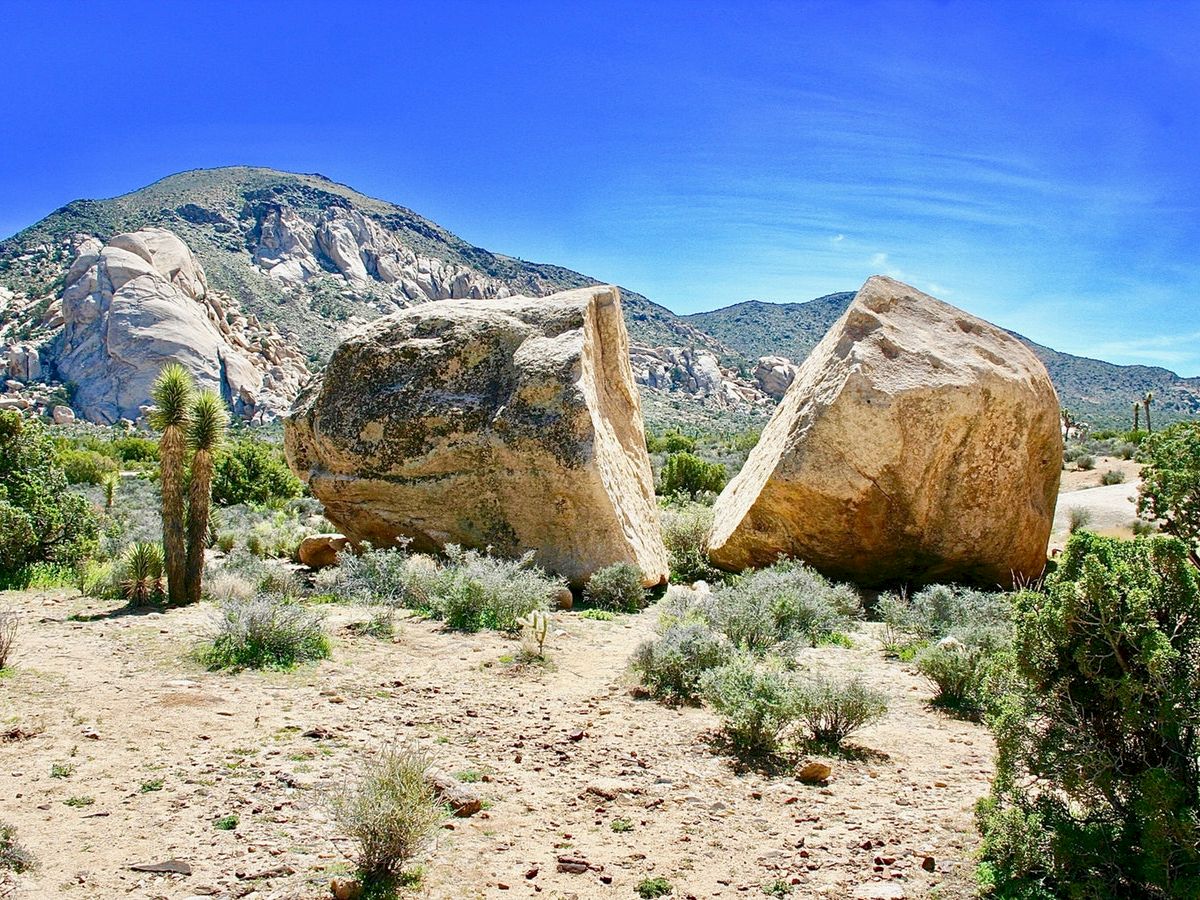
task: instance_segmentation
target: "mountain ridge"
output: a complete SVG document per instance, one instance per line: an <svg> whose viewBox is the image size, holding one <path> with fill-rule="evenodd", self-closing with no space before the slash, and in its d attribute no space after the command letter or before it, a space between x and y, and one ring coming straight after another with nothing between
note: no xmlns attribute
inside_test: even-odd
<svg viewBox="0 0 1200 900"><path fill-rule="evenodd" d="M214 286L238 299L247 312L273 324L307 351L310 363L320 366L348 327L415 302L461 296L542 295L601 281L552 263L536 263L479 248L405 206L366 195L321 173L288 173L264 167L232 166L179 172L110 199L76 199L0 242L0 286L10 295L0 315L0 337L37 342L54 333L56 302L82 233L105 240L117 233L154 225L174 231L192 248ZM843 311L855 292L839 292L803 302L744 301L710 311L680 315L623 286L622 295L631 339L645 346L698 347L744 374L760 355L785 356L798 364ZM1129 420L1132 399L1154 389L1159 422L1200 414L1200 379L1188 379L1156 366L1122 366L1063 353L1018 335L1049 368L1063 402L1077 417L1097 425L1119 426Z"/></svg>

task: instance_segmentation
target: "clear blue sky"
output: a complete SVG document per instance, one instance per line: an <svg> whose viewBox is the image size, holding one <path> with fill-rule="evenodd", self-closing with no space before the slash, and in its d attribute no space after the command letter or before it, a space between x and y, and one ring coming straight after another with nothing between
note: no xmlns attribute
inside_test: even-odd
<svg viewBox="0 0 1200 900"><path fill-rule="evenodd" d="M682 313L749 299L790 301L857 287L870 273L887 272L1055 348L1116 361L1158 363L1192 376L1200 367L1200 2L1015 2L645 3L495 2L367 3L97 2L64 4L0 1L4 38L0 147L0 234L9 235L75 197L110 197L187 168L246 163L323 174L426 215L476 244L533 260L555 262L630 287Z"/></svg>

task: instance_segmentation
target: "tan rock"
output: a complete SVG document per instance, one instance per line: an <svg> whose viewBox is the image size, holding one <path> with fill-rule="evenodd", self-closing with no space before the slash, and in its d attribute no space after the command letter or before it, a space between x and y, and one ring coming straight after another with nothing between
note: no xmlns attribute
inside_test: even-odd
<svg viewBox="0 0 1200 900"><path fill-rule="evenodd" d="M620 561L639 566L649 586L666 580L668 569L657 516L639 401L628 357L628 341L616 287L593 287L537 298L444 301L419 305L360 328L337 348L322 378L303 391L285 427L285 445L291 465L325 505L327 517L354 541L385 547L401 536L411 538L413 550L430 552L452 543L515 555L532 549L537 563L580 584L597 568Z"/></svg>
<svg viewBox="0 0 1200 900"><path fill-rule="evenodd" d="M742 470L717 500L709 552L716 565L733 570L770 564L781 554L801 558L828 575L869 585L958 579L1008 587L1017 578L1037 577L1044 567L1060 472L1062 444L1058 400L1045 369L1029 349L1003 330L887 277L869 278L851 306L809 356Z"/></svg>
<svg viewBox="0 0 1200 900"><path fill-rule="evenodd" d="M301 541L297 553L300 563L313 569L321 569L338 564L338 555L349 546L350 542L344 535L333 533L322 533L308 536Z"/></svg>

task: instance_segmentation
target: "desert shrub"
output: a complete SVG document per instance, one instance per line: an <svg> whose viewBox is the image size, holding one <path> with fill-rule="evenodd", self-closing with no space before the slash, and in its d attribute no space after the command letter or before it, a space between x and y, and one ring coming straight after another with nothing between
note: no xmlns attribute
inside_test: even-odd
<svg viewBox="0 0 1200 900"><path fill-rule="evenodd" d="M670 895L674 890L668 879L660 876L644 878L635 888L637 895L644 900L652 900Z"/></svg>
<svg viewBox="0 0 1200 900"><path fill-rule="evenodd" d="M138 542L129 546L113 570L115 583L121 596L132 606L142 606L154 603L162 603L165 599L165 580L164 559L161 545L150 542Z"/></svg>
<svg viewBox="0 0 1200 900"><path fill-rule="evenodd" d="M724 486L728 476L724 465L717 463L710 463L695 455L687 452L678 452L669 456L660 473L658 493L669 496L679 494L686 495L694 500L703 493L718 493Z"/></svg>
<svg viewBox="0 0 1200 900"><path fill-rule="evenodd" d="M290 470L279 447L257 438L247 436L235 439L216 455L214 463L213 498L216 503L225 506L245 503L262 504L298 497L304 492L304 485Z"/></svg>
<svg viewBox="0 0 1200 900"><path fill-rule="evenodd" d="M1182 541L1162 536L1122 541L1080 532L1072 537L1043 590L1016 593L1014 645L998 672L989 678L989 720L996 734L998 757L991 795L977 809L983 838L984 875L998 896L1095 897L1192 897L1200 890L1200 695L1200 578Z"/></svg>
<svg viewBox="0 0 1200 900"><path fill-rule="evenodd" d="M1095 468L1095 457L1090 454L1084 454L1076 458L1075 463L1078 470L1084 471L1088 471Z"/></svg>
<svg viewBox="0 0 1200 900"><path fill-rule="evenodd" d="M1107 486L1120 484L1125 482L1125 477L1124 473L1118 470L1107 470L1101 477L1101 483Z"/></svg>
<svg viewBox="0 0 1200 900"><path fill-rule="evenodd" d="M216 574L205 578L203 585L203 590L205 598L218 604L224 604L231 601L246 601L253 597L255 590L255 585L245 577L234 572L219 570Z"/></svg>
<svg viewBox="0 0 1200 900"><path fill-rule="evenodd" d="M533 554L529 553L518 560L507 560L449 544L446 548L448 564L439 570L432 579L431 611L453 628L471 631L487 628L510 632L518 631L518 620L537 609L547 609L551 600L564 586L563 582L550 576L533 564Z"/></svg>
<svg viewBox="0 0 1200 900"><path fill-rule="evenodd" d="M1130 530L1136 536L1146 536L1158 533L1159 529L1155 523L1140 518L1133 520L1130 524Z"/></svg>
<svg viewBox="0 0 1200 900"><path fill-rule="evenodd" d="M654 453L664 452L670 454L684 452L691 453L695 451L697 447L696 439L672 429L658 435L651 434L647 436L647 448L649 452Z"/></svg>
<svg viewBox="0 0 1200 900"><path fill-rule="evenodd" d="M641 683L656 697L673 702L692 701L699 697L701 680L705 672L724 664L733 652L727 640L704 622L694 621L676 621L667 625L656 639L644 642L635 650L630 662L631 669L638 676Z"/></svg>
<svg viewBox="0 0 1200 900"><path fill-rule="evenodd" d="M1163 532L1180 538L1188 547L1195 561L1200 547L1200 422L1183 422L1148 436L1142 443L1138 457L1144 464L1138 502L1139 515L1159 523Z"/></svg>
<svg viewBox="0 0 1200 900"><path fill-rule="evenodd" d="M726 664L705 672L701 680L702 694L721 719L722 731L737 752L750 754L775 752L795 725L800 711L798 704L799 688L795 676L774 666L760 665L749 654L737 654Z"/></svg>
<svg viewBox="0 0 1200 900"><path fill-rule="evenodd" d="M118 467L114 460L95 451L84 449L71 449L60 452L59 456L68 484L87 484L98 485L103 483L105 477L116 472Z"/></svg>
<svg viewBox="0 0 1200 900"><path fill-rule="evenodd" d="M1085 529L1091 524L1093 517L1091 510L1083 507L1076 507L1070 509L1068 513L1068 528L1070 535Z"/></svg>
<svg viewBox="0 0 1200 900"><path fill-rule="evenodd" d="M645 590L643 586L643 575L639 567L626 563L616 563L596 570L586 584L584 594L586 600L599 608L627 612L635 612L643 607L645 600Z"/></svg>
<svg viewBox="0 0 1200 900"><path fill-rule="evenodd" d="M935 701L944 705L965 710L979 710L984 702L984 680L990 663L997 653L1008 648L1009 636L1007 629L996 627L974 627L955 630L949 635L917 652L915 660L918 671L932 682L937 690Z"/></svg>
<svg viewBox="0 0 1200 900"><path fill-rule="evenodd" d="M287 598L260 592L248 600L233 599L223 605L215 621L215 632L209 644L202 649L201 658L211 669L267 668L284 669L301 662L326 658L330 653L329 641L324 631L322 615Z"/></svg>
<svg viewBox="0 0 1200 900"><path fill-rule="evenodd" d="M339 554L339 565L325 570L321 573L322 583L328 590L352 602L367 606L382 606L394 608L412 608L426 610L430 607L430 579L436 574L438 567L431 558L424 556L409 556L402 547L386 548L367 548L361 554L345 553Z"/></svg>
<svg viewBox="0 0 1200 900"><path fill-rule="evenodd" d="M813 645L823 638L850 627L852 620L861 616L861 602L855 590L849 586L833 584L804 564L789 560L782 560L773 566L751 572L715 589L707 609L707 616L715 629L725 634L734 645L751 652L760 654L785 644L800 641Z"/></svg>
<svg viewBox="0 0 1200 900"><path fill-rule="evenodd" d="M113 439L111 443L112 449L118 459L126 463L151 463L158 460L158 441L134 435L128 435Z"/></svg>
<svg viewBox="0 0 1200 900"><path fill-rule="evenodd" d="M31 851L18 841L16 827L7 823L0 823L0 870L7 870L19 874L32 870L36 867L36 860Z"/></svg>
<svg viewBox="0 0 1200 900"><path fill-rule="evenodd" d="M1134 458L1138 449L1138 443L1124 442L1117 447L1116 455L1125 460L1130 460Z"/></svg>
<svg viewBox="0 0 1200 900"><path fill-rule="evenodd" d="M15 644L19 626L19 620L16 612L10 609L0 609L0 669L4 669L8 663L9 657Z"/></svg>
<svg viewBox="0 0 1200 900"><path fill-rule="evenodd" d="M57 459L53 443L40 423L25 419L16 411L0 411L0 579L10 583L21 583L21 570L33 561L71 565L94 550L98 542L99 519L85 498L67 488L67 479Z"/></svg>
<svg viewBox="0 0 1200 900"><path fill-rule="evenodd" d="M989 592L961 586L934 584L926 587L912 595L892 594L881 596L877 605L877 612L896 638L906 635L925 640L937 640L962 630L1006 627L1011 615L1011 607L1008 596L1001 592Z"/></svg>
<svg viewBox="0 0 1200 900"><path fill-rule="evenodd" d="M427 758L415 751L387 747L370 761L356 783L344 787L329 799L333 816L339 825L358 845L357 863L365 886L385 883L399 874L405 865L427 845L444 816L428 777L429 765Z"/></svg>
<svg viewBox="0 0 1200 900"><path fill-rule="evenodd" d="M1064 461L1068 463L1076 461L1080 456L1084 455L1086 451L1081 446L1075 445L1069 445L1064 448L1063 455Z"/></svg>
<svg viewBox="0 0 1200 900"><path fill-rule="evenodd" d="M713 520L712 508L698 504L688 504L681 507L669 507L660 511L664 543L669 555L672 582L690 584L698 580L717 581L723 578L724 574L710 563L706 549L708 536Z"/></svg>
<svg viewBox="0 0 1200 900"><path fill-rule="evenodd" d="M857 679L842 684L817 677L810 682L798 682L797 695L795 699L795 716L807 726L813 742L836 747L849 735L884 716L888 710L886 696L880 692L869 688Z"/></svg>

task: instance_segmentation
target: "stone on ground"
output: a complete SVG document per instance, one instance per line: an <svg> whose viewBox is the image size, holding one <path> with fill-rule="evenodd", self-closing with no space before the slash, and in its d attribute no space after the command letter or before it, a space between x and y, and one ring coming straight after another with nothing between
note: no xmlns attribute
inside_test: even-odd
<svg viewBox="0 0 1200 900"><path fill-rule="evenodd" d="M781 554L802 559L829 576L871 586L954 579L1008 587L1017 579L1038 577L1044 567L1060 474L1062 445L1057 397L1044 366L1028 348L999 328L892 279L877 275L868 280L848 309L804 363L741 472L728 485L716 503L709 553L717 565L731 570L770 565Z"/></svg>
<svg viewBox="0 0 1200 900"><path fill-rule="evenodd" d="M536 563L579 584L602 566L624 561L640 567L648 586L666 581L668 567L657 516L651 469L617 288L591 287L538 298L451 300L423 304L364 326L339 345L322 377L301 393L284 430L289 462L325 507L325 514L350 540L382 547L408 537L413 550L431 553L451 543L513 556L533 550Z"/></svg>

